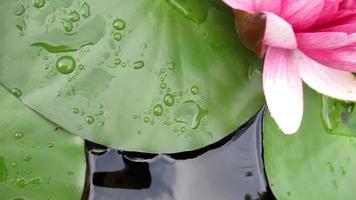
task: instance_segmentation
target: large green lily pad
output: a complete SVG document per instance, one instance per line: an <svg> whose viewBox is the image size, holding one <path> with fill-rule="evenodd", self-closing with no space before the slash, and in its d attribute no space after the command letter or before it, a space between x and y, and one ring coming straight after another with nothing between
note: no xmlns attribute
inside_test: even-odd
<svg viewBox="0 0 356 200"><path fill-rule="evenodd" d="M311 90L307 90L305 100L305 112L302 126L299 132L291 136L284 135L279 129L268 113L265 120L264 135L264 146L265 165L269 181L273 192L278 199L285 200L313 200L317 199L330 200L334 200L338 199L349 200L355 199L356 193L354 186L356 178L356 137L350 137L353 133L345 134L346 128L340 128L346 125L341 125L343 115L339 115L340 107L336 108L335 113L328 113L333 117L330 119L339 121L337 126L332 126L324 127L322 118L322 112L324 117L326 113L324 101L324 110L322 111L322 97ZM341 130L342 135L336 135ZM329 129L334 127L336 132ZM328 124L334 124L337 122L331 122ZM355 117L355 112L351 117ZM349 122L344 120L344 124ZM339 116L338 120L334 117Z"/></svg>
<svg viewBox="0 0 356 200"><path fill-rule="evenodd" d="M83 140L76 136L71 135L55 126L25 106L1 86L0 91L0 185L0 199L7 200L77 200L81 199L82 191L84 186L86 165L85 161L84 144Z"/></svg>
<svg viewBox="0 0 356 200"><path fill-rule="evenodd" d="M18 89L22 92L21 100L29 106L67 130L89 140L111 147L125 150L161 153L168 153L198 149L221 139L235 130L257 112L263 103L259 70L260 60L245 49L238 40L234 28L234 20L231 10L219 0L169 0L165 1L139 0L90 0L86 1L56 0L46 1L45 5L33 6L31 1L22 1L4 0L0 9L1 20L0 25L0 80L9 90Z"/></svg>

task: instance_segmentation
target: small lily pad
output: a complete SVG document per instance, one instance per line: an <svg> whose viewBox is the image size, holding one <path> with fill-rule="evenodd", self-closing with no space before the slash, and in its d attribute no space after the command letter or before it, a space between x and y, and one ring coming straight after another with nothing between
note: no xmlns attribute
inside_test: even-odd
<svg viewBox="0 0 356 200"><path fill-rule="evenodd" d="M1 86L0 91L0 108L1 112L0 117L0 198L6 200L25 200L29 199L44 200L77 200L81 198L84 185L86 165L83 140L60 129L24 105Z"/></svg>
<svg viewBox="0 0 356 200"><path fill-rule="evenodd" d="M322 110L322 96L308 89L305 95L305 110L303 122L299 131L293 135L284 135L271 117L269 113L266 116L264 128L264 147L265 165L269 182L273 192L278 199L285 200L298 200L302 199L311 200L317 199L330 200L342 199L345 200L351 200L355 198L356 192L354 188L354 184L356 179L356 143L356 138L334 134L329 134L327 129L323 126L322 111L325 112L325 108ZM351 117L356 117L353 112ZM334 102L339 106L344 107Z"/></svg>

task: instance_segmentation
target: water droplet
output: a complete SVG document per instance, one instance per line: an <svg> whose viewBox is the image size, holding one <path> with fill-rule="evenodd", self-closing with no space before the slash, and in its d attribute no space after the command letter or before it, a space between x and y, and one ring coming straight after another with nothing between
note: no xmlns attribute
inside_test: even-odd
<svg viewBox="0 0 356 200"><path fill-rule="evenodd" d="M80 11L81 15L85 18L88 18L90 15L90 7L88 3L83 3L83 4L80 9Z"/></svg>
<svg viewBox="0 0 356 200"><path fill-rule="evenodd" d="M80 112L81 111L77 108L73 108L72 111L74 114L79 114Z"/></svg>
<svg viewBox="0 0 356 200"><path fill-rule="evenodd" d="M73 26L72 22L66 19L62 19L61 22L63 27L66 32L71 32L73 30Z"/></svg>
<svg viewBox="0 0 356 200"><path fill-rule="evenodd" d="M119 18L117 20L116 18L113 22L113 28L116 30L121 31L119 30L124 30L126 28L126 24L125 21Z"/></svg>
<svg viewBox="0 0 356 200"><path fill-rule="evenodd" d="M163 112L163 106L161 104L157 104L154 108L153 111L154 115L159 116L161 116Z"/></svg>
<svg viewBox="0 0 356 200"><path fill-rule="evenodd" d="M15 9L14 13L16 14L14 15L20 16L24 14L26 10L24 6L22 5L18 5Z"/></svg>
<svg viewBox="0 0 356 200"><path fill-rule="evenodd" d="M174 105L175 101L175 97L171 94L166 94L164 97L164 101L165 105L170 107Z"/></svg>
<svg viewBox="0 0 356 200"><path fill-rule="evenodd" d="M144 120L145 123L149 123L150 122L150 118L149 117L145 117Z"/></svg>
<svg viewBox="0 0 356 200"><path fill-rule="evenodd" d="M116 41L121 41L122 37L122 34L120 33L114 33L114 35L113 36Z"/></svg>
<svg viewBox="0 0 356 200"><path fill-rule="evenodd" d="M72 176L72 175L76 174L72 171L68 171L68 175Z"/></svg>
<svg viewBox="0 0 356 200"><path fill-rule="evenodd" d="M80 16L78 12L76 11L72 11L72 12L68 14L68 19L72 22L76 22L80 20Z"/></svg>
<svg viewBox="0 0 356 200"><path fill-rule="evenodd" d="M136 114L134 114L133 117L133 119L138 119L138 115Z"/></svg>
<svg viewBox="0 0 356 200"><path fill-rule="evenodd" d="M163 74L167 71L163 68L160 69L160 74Z"/></svg>
<svg viewBox="0 0 356 200"><path fill-rule="evenodd" d="M136 69L140 69L144 67L145 63L142 61L137 61L133 64L133 68Z"/></svg>
<svg viewBox="0 0 356 200"><path fill-rule="evenodd" d="M199 88L196 86L192 86L191 88L191 92L194 96L195 95L199 93Z"/></svg>
<svg viewBox="0 0 356 200"><path fill-rule="evenodd" d="M80 64L79 66L78 64L78 69L80 70L84 70L85 66L84 68L84 65Z"/></svg>
<svg viewBox="0 0 356 200"><path fill-rule="evenodd" d="M199 126L201 122L202 118L208 114L208 110L203 108L197 103L194 101L190 100L183 103L176 108L174 112L174 117L176 122L186 124L186 125L190 125L192 129L197 129Z"/></svg>
<svg viewBox="0 0 356 200"><path fill-rule="evenodd" d="M191 1L173 0L167 0L166 2L177 11L186 18L196 23L203 23L207 18L208 13L210 5L209 1L201 1L203 2L197 1Z"/></svg>
<svg viewBox="0 0 356 200"><path fill-rule="evenodd" d="M138 133L136 134L141 135L142 133L142 131L140 130L136 132Z"/></svg>
<svg viewBox="0 0 356 200"><path fill-rule="evenodd" d="M181 129L180 129L182 133L185 133L186 131L186 127L181 127Z"/></svg>
<svg viewBox="0 0 356 200"><path fill-rule="evenodd" d="M46 1L44 0L33 0L33 6L36 8L41 8L45 6Z"/></svg>
<svg viewBox="0 0 356 200"><path fill-rule="evenodd" d="M32 157L28 155L29 156L25 156L24 159L24 161L31 161L32 159Z"/></svg>
<svg viewBox="0 0 356 200"><path fill-rule="evenodd" d="M22 91L17 88L15 88L11 90L11 92L14 96L19 97L23 96L22 95Z"/></svg>
<svg viewBox="0 0 356 200"><path fill-rule="evenodd" d="M55 146L51 143L49 143L48 146L49 148L53 148Z"/></svg>
<svg viewBox="0 0 356 200"><path fill-rule="evenodd" d="M17 163L18 162L15 161L11 162L11 166L14 167L18 166L17 165Z"/></svg>
<svg viewBox="0 0 356 200"><path fill-rule="evenodd" d="M26 29L26 24L24 20L25 19L17 19L16 22L15 26L16 26L19 31L25 31Z"/></svg>
<svg viewBox="0 0 356 200"><path fill-rule="evenodd" d="M95 118L92 116L87 116L87 119L86 120L88 124L93 124L95 122Z"/></svg>
<svg viewBox="0 0 356 200"><path fill-rule="evenodd" d="M39 186L41 185L42 181L40 178L34 178L30 180L30 184L31 184L38 187Z"/></svg>
<svg viewBox="0 0 356 200"><path fill-rule="evenodd" d="M56 67L59 72L63 74L69 74L74 71L75 67L76 67L76 63L73 57L69 56L62 56L57 60Z"/></svg>
<svg viewBox="0 0 356 200"><path fill-rule="evenodd" d="M120 65L122 61L121 60L120 58L115 58L114 64L116 65Z"/></svg>
<svg viewBox="0 0 356 200"><path fill-rule="evenodd" d="M167 87L166 83L160 83L160 87L161 89L165 89Z"/></svg>
<svg viewBox="0 0 356 200"><path fill-rule="evenodd" d="M169 62L167 66L168 69L170 70L174 70L175 68L175 63L173 62Z"/></svg>
<svg viewBox="0 0 356 200"><path fill-rule="evenodd" d="M16 132L18 133L15 133L15 139L18 139L16 140L21 139L24 137L24 134L20 132Z"/></svg>
<svg viewBox="0 0 356 200"><path fill-rule="evenodd" d="M26 179L22 178L18 178L16 181L16 185L20 188L22 188L26 187L28 183Z"/></svg>

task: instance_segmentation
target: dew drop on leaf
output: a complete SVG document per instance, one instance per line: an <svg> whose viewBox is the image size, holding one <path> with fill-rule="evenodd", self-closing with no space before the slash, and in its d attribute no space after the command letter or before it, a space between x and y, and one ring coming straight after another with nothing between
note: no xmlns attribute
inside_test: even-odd
<svg viewBox="0 0 356 200"><path fill-rule="evenodd" d="M81 7L80 11L81 15L85 18L88 18L90 15L90 7L88 3L84 3Z"/></svg>
<svg viewBox="0 0 356 200"><path fill-rule="evenodd" d="M57 60L56 67L58 71L59 72L63 74L69 74L74 71L75 67L76 67L76 63L73 57L69 56L62 56Z"/></svg>
<svg viewBox="0 0 356 200"><path fill-rule="evenodd" d="M160 83L160 87L161 89L165 89L167 87L166 83Z"/></svg>
<svg viewBox="0 0 356 200"><path fill-rule="evenodd" d="M190 125L192 129L197 129L201 123L202 118L208 114L208 110L201 107L197 102L191 100L183 103L176 108L174 112L174 118L176 122L185 124L186 125Z"/></svg>
<svg viewBox="0 0 356 200"><path fill-rule="evenodd" d="M63 27L66 32L71 32L73 30L73 26L72 22L66 19L62 19L62 21L61 22Z"/></svg>
<svg viewBox="0 0 356 200"><path fill-rule="evenodd" d="M88 124L92 124L96 121L95 120L93 116L87 116L87 119L86 120Z"/></svg>
<svg viewBox="0 0 356 200"><path fill-rule="evenodd" d="M22 178L18 178L16 181L16 183L17 187L22 188L26 187L28 183L28 181L26 179Z"/></svg>
<svg viewBox="0 0 356 200"><path fill-rule="evenodd" d="M11 90L11 92L14 96L19 97L23 96L22 95L22 91L17 88L15 88Z"/></svg>
<svg viewBox="0 0 356 200"><path fill-rule="evenodd" d="M195 95L199 93L199 88L196 86L192 86L191 89L191 93Z"/></svg>
<svg viewBox="0 0 356 200"><path fill-rule="evenodd" d="M163 106L161 104L157 104L154 108L153 111L154 115L159 116L161 116L163 113Z"/></svg>
<svg viewBox="0 0 356 200"><path fill-rule="evenodd" d="M119 18L117 20L116 18L113 22L113 28L118 31L124 30L126 28L126 24L125 21Z"/></svg>
<svg viewBox="0 0 356 200"><path fill-rule="evenodd" d="M73 108L72 111L74 114L79 114L80 112L81 111L77 108Z"/></svg>
<svg viewBox="0 0 356 200"><path fill-rule="evenodd" d="M121 41L122 40L122 36L121 33L114 33L114 35L113 36L116 41Z"/></svg>
<svg viewBox="0 0 356 200"><path fill-rule="evenodd" d="M22 5L18 5L15 9L14 13L16 16L20 16L24 14L26 10L24 6Z"/></svg>
<svg viewBox="0 0 356 200"><path fill-rule="evenodd" d="M31 161L32 159L32 157L30 156L25 156L24 159L24 161Z"/></svg>
<svg viewBox="0 0 356 200"><path fill-rule="evenodd" d="M36 8L41 8L45 6L46 1L44 0L33 0L33 6Z"/></svg>
<svg viewBox="0 0 356 200"><path fill-rule="evenodd" d="M14 167L18 166L17 165L17 162L13 161L12 163L11 161L11 166Z"/></svg>
<svg viewBox="0 0 356 200"><path fill-rule="evenodd" d="M22 139L24 136L24 134L20 132L16 132L18 133L15 133L15 139Z"/></svg>
<svg viewBox="0 0 356 200"><path fill-rule="evenodd" d="M164 101L165 105L170 107L174 105L175 101L175 99L173 95L171 94L166 94L164 97Z"/></svg>
<svg viewBox="0 0 356 200"><path fill-rule="evenodd" d="M114 64L116 65L120 65L122 61L121 60L120 58L115 58Z"/></svg>
<svg viewBox="0 0 356 200"><path fill-rule="evenodd" d="M26 29L26 24L24 20L25 19L17 19L16 22L15 26L16 26L19 31L25 31Z"/></svg>
<svg viewBox="0 0 356 200"><path fill-rule="evenodd" d="M137 61L133 64L133 68L135 69L139 69L143 68L145 64L144 63L143 61Z"/></svg>
<svg viewBox="0 0 356 200"><path fill-rule="evenodd" d="M68 19L72 22L76 22L80 20L80 16L78 12L76 11L72 11L72 12L68 14Z"/></svg>

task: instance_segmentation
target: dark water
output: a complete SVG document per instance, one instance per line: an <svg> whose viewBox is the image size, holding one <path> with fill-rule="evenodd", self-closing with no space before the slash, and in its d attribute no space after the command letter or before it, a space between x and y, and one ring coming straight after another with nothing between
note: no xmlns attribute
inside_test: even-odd
<svg viewBox="0 0 356 200"><path fill-rule="evenodd" d="M259 114L234 133L221 141L205 148L196 151L167 155L160 155L126 152L110 149L87 142L87 156L89 167L87 182L87 189L82 199L97 200L231 200L274 199L274 198L268 187L263 166L262 149L261 128L263 113L262 110Z"/></svg>

